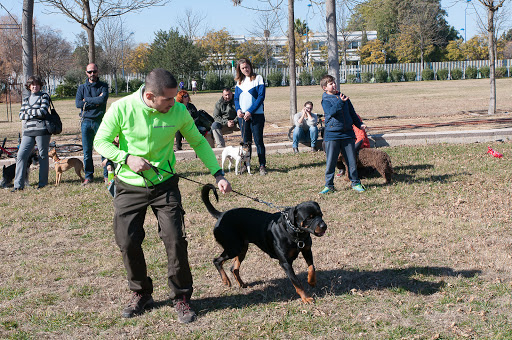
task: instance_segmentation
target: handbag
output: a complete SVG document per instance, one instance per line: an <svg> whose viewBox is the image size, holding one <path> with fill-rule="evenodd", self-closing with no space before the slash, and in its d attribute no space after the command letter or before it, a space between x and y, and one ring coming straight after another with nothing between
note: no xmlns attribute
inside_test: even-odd
<svg viewBox="0 0 512 340"><path fill-rule="evenodd" d="M49 113L45 118L45 124L47 129L50 134L60 134L62 131L62 122L55 108L51 99L50 97L50 108Z"/></svg>

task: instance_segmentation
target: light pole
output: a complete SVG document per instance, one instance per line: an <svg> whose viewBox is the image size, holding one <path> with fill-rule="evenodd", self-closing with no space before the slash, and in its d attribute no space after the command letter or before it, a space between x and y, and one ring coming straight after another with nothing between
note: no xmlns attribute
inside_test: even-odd
<svg viewBox="0 0 512 340"><path fill-rule="evenodd" d="M471 1L472 0L466 0L465 17L464 34L464 42L468 41L466 39L467 32L466 34L467 31L466 28L466 24L467 18L466 20L467 14L467 10L468 6Z"/></svg>
<svg viewBox="0 0 512 340"><path fill-rule="evenodd" d="M309 11L312 6L312 4L310 3L307 5L308 9L306 17L306 67L309 67L309 46L308 48L309 42L309 28L308 24L309 16Z"/></svg>

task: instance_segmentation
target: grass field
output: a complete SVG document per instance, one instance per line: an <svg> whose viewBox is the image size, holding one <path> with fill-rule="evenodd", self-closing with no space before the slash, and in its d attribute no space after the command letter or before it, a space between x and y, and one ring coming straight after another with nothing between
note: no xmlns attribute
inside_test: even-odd
<svg viewBox="0 0 512 340"><path fill-rule="evenodd" d="M127 320L119 316L129 297L121 257L113 238L112 225L112 200L104 186L98 183L82 188L72 172L65 172L61 187L49 186L41 190L29 188L20 193L2 192L0 223L3 238L0 247L0 338L21 339L136 339L221 339L247 339L260 338L283 339L510 339L512 332L511 275L512 169L511 165L512 143L493 143L492 147L505 155L502 159L492 158L483 144L383 148L392 158L395 171L394 183L386 187L378 176L362 179L368 190L362 194L355 193L339 178L335 183L339 191L324 198L317 194L323 185L325 157L321 152L268 156L269 176L227 175L237 191L279 205L293 205L304 200L317 200L321 206L329 229L323 238L313 238L313 250L318 276L318 286L306 290L317 299L314 305L303 305L277 262L252 245L241 269L242 278L250 285L247 289L224 288L211 260L221 252L212 235L213 219L206 211L199 197L199 185L186 181L181 182L191 267L194 279L193 304L200 317L191 325L180 325L167 297L166 264L163 246L158 237L155 217L148 211L144 247L150 275L154 280L156 307L142 316ZM178 162L177 170L183 175L204 183L212 181L200 161ZM264 205L236 195L222 195L217 206L220 210L244 206L273 211ZM293 265L301 281L306 282L306 265L300 256ZM33 186L37 178L36 170L31 176Z"/></svg>
<svg viewBox="0 0 512 340"><path fill-rule="evenodd" d="M358 113L365 121L370 129L384 125L409 124L416 122L438 122L474 118L472 114L487 113L489 90L489 79L478 79L476 80L413 82L374 84L341 84L341 91L350 96ZM290 126L289 111L289 87L273 87L267 89L265 102L266 132L285 131ZM63 134L52 137L56 142L74 140L79 133L79 111L75 106L74 100L60 100L53 102L62 119L64 128ZM0 108L0 139L8 137L11 143L16 143L17 136L21 128L21 124L17 116L20 104L12 104L12 110L14 111L13 122L7 122L6 103L1 103ZM509 117L512 110L512 96L510 92L512 85L512 78L497 79L497 107L500 113L492 117ZM298 108L302 108L303 103L310 100L314 103L314 111L323 113L320 102L322 93L320 86L299 86L297 90ZM215 103L221 97L220 93L201 93L190 97L198 109L203 109L212 114ZM109 103L118 99L110 98Z"/></svg>

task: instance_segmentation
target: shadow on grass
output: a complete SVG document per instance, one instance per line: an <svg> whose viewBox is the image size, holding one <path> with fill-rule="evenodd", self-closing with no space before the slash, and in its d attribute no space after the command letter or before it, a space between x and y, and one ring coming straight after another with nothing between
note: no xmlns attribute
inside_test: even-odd
<svg viewBox="0 0 512 340"><path fill-rule="evenodd" d="M411 267L400 269L387 269L376 271L340 270L317 271L317 286L313 288L307 284L307 272L302 272L297 275L307 292L316 297L323 297L331 295L341 295L350 294L352 290L365 291L391 289L399 293L406 292L421 295L431 295L436 293L446 285L441 277L458 277L471 278L479 274L481 270L470 270L456 271L448 267L425 267ZM231 288L226 288L226 294L221 296L193 299L193 307L202 314L216 310L231 308L241 308L249 306L300 299L290 281L283 272L283 278L266 281L262 280L247 283L249 287L254 287L248 290L239 288L235 281ZM171 303L170 299L156 302L154 308L158 308ZM254 288L259 285L265 285L262 289ZM218 286L222 285L220 278L218 278Z"/></svg>

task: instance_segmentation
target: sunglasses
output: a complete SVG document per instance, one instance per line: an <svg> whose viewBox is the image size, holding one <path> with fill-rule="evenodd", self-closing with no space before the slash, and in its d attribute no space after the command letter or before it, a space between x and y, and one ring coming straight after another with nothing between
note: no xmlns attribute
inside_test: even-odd
<svg viewBox="0 0 512 340"><path fill-rule="evenodd" d="M97 70L91 70L89 71L89 70L85 72L89 74L95 73L95 74L99 71Z"/></svg>
<svg viewBox="0 0 512 340"><path fill-rule="evenodd" d="M183 95L182 98L187 98L190 96L187 94L185 95Z"/></svg>

